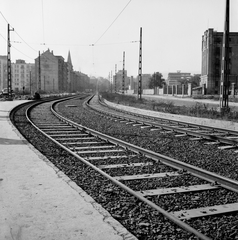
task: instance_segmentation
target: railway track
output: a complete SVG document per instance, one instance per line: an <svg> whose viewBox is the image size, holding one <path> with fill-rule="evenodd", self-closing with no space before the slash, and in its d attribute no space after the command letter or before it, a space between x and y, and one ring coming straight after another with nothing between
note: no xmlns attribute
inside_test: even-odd
<svg viewBox="0 0 238 240"><path fill-rule="evenodd" d="M103 99L96 97L93 100L93 104L88 104L88 108L89 107L111 120L114 121L119 121L127 125L129 124L135 127L146 128L151 131L162 131L165 133L171 133L169 132L177 133L176 137L184 137L191 136L190 141L199 141L203 140L207 144L217 145L219 149L223 150L230 149L234 149L234 152L238 153L238 131L234 131L226 129L199 125L198 124L186 123L186 122L168 119L135 113L134 112L116 109L104 103Z"/></svg>
<svg viewBox="0 0 238 240"><path fill-rule="evenodd" d="M51 103L45 103L27 111L28 118L31 119L33 125L52 141L69 153L111 181L116 185L131 194L142 202L164 215L168 219L181 228L201 239L212 239L204 234L202 229L196 230L197 219L202 219L203 223L211 222L214 215L218 226L220 221L223 222L227 217L238 222L238 199L237 195L238 189L238 182L201 169L193 166L148 150L135 146L75 123L65 118L54 111L55 102L51 108ZM113 187L104 189L107 194L114 194ZM148 227L148 223L141 221L137 225L144 227ZM234 229L231 234L238 236L238 229ZM133 207L133 211L139 211L137 205ZM181 239L186 239L185 235L180 232ZM76 107L73 105L66 106L70 108ZM175 198L177 203L172 207ZM155 126L150 126L152 130Z"/></svg>

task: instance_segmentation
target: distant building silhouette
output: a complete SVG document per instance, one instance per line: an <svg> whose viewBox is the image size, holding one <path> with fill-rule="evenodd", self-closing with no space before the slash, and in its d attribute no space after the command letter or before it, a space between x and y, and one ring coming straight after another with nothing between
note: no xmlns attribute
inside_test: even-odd
<svg viewBox="0 0 238 240"><path fill-rule="evenodd" d="M40 55L40 64L41 82L40 80L41 86L41 91L49 93L52 92L69 92L84 91L84 89L88 88L89 82L89 77L81 72L74 72L71 58L70 51L68 53L68 58L66 63L62 56L55 56L52 51L48 50L44 52ZM35 82L34 87L37 92L39 88L39 57L35 59L35 74L36 76L34 80Z"/></svg>
<svg viewBox="0 0 238 240"><path fill-rule="evenodd" d="M3 88L7 88L7 56L0 56L0 92Z"/></svg>
<svg viewBox="0 0 238 240"><path fill-rule="evenodd" d="M172 72L168 73L168 77L166 81L167 85L171 86L174 85L181 85L182 83L183 82L189 80L191 77L191 73L184 73L180 71L176 71L178 72Z"/></svg>
<svg viewBox="0 0 238 240"><path fill-rule="evenodd" d="M201 85L205 90L206 94L220 94L220 89L221 67L222 50L223 36L223 32L217 32L212 29L207 29L202 37L202 58L201 81ZM233 82L237 88L238 78L238 32L229 32L229 41L230 63L230 74L229 76L230 88Z"/></svg>
<svg viewBox="0 0 238 240"><path fill-rule="evenodd" d="M11 67L12 67L11 71L12 75L12 88L17 94L17 92L22 93L30 93L32 89L32 85L33 81L32 81L35 77L35 64L31 63L26 63L25 60L18 59L20 60L16 60L16 63L11 63Z"/></svg>

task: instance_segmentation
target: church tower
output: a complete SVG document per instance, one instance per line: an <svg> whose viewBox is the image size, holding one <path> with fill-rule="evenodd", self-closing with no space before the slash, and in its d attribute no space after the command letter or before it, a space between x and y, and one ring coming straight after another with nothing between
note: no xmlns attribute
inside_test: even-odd
<svg viewBox="0 0 238 240"><path fill-rule="evenodd" d="M71 59L70 51L68 52L67 65L68 70L67 85L67 91L70 92L71 92L72 88L71 90L73 83L73 78L72 80L73 74L73 67Z"/></svg>

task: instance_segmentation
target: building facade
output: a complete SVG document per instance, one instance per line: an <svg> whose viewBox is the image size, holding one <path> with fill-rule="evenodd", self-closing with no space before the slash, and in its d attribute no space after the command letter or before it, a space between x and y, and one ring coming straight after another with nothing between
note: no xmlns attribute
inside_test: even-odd
<svg viewBox="0 0 238 240"><path fill-rule="evenodd" d="M20 93L20 94L24 93L28 94L31 93L32 88L35 77L35 65L32 63L27 63L23 60L19 59L20 60L16 60L16 63L11 63L11 70L12 90L16 93ZM0 90L7 88L7 56L0 56Z"/></svg>
<svg viewBox="0 0 238 240"><path fill-rule="evenodd" d="M32 86L33 80L35 76L35 65L32 63L26 63L25 60L16 60L16 63L12 63L11 66L12 67L11 71L12 75L12 89L17 93L28 93L28 94L32 92Z"/></svg>
<svg viewBox="0 0 238 240"><path fill-rule="evenodd" d="M123 70L118 70L117 74L116 72L116 78L114 74L113 79L113 90L117 89L116 90L117 92L120 91L122 91L123 75ZM130 89L130 79L127 75L127 71L125 69L124 71L124 90L126 90ZM115 85L115 78L116 80L116 88Z"/></svg>
<svg viewBox="0 0 238 240"><path fill-rule="evenodd" d="M7 88L7 56L0 56L0 92L3 88Z"/></svg>
<svg viewBox="0 0 238 240"><path fill-rule="evenodd" d="M56 92L61 92L66 91L67 75L67 66L65 65L64 58L60 56L54 56L53 51L48 50L42 53L39 57L35 59L35 82L34 87L35 87L34 91L39 91L47 93Z"/></svg>
<svg viewBox="0 0 238 240"><path fill-rule="evenodd" d="M212 29L207 29L202 37L202 58L201 81L201 86L205 89L204 94L220 94L220 88L221 68L222 52L223 36L223 32L217 32ZM229 32L229 45L230 65L229 63L230 69L230 73L229 77L230 87L233 82L237 87L238 77L238 33L234 32Z"/></svg>
<svg viewBox="0 0 238 240"><path fill-rule="evenodd" d="M176 85L180 85L185 81L189 80L191 77L191 73L184 73L180 71L175 72L169 73L168 72L168 77L166 81L167 85L170 86Z"/></svg>

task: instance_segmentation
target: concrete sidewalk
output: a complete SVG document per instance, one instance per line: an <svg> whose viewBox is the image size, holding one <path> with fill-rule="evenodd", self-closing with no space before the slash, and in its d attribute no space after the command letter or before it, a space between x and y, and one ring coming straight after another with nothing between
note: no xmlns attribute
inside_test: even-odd
<svg viewBox="0 0 238 240"><path fill-rule="evenodd" d="M11 123L8 117L10 110L15 106L26 101L19 100L9 102L0 102L0 205L0 240L37 240L41 239L50 240L115 240L128 239L132 240L137 239L132 235L119 223L110 216L110 214L99 205L79 187L61 172L23 138Z"/></svg>

